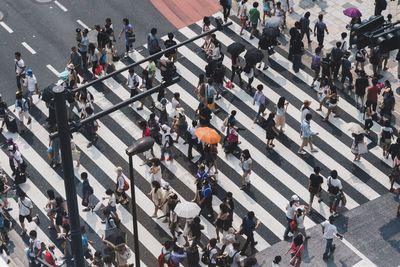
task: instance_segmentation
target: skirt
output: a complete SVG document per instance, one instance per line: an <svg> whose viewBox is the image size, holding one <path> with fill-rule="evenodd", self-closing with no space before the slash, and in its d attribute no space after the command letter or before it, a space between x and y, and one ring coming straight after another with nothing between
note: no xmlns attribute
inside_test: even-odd
<svg viewBox="0 0 400 267"><path fill-rule="evenodd" d="M356 155L360 155L365 154L368 152L367 144L364 142L356 144L354 141L351 147L351 152Z"/></svg>
<svg viewBox="0 0 400 267"><path fill-rule="evenodd" d="M276 127L280 126L284 127L285 125L285 116L283 115L276 115L275 118Z"/></svg>

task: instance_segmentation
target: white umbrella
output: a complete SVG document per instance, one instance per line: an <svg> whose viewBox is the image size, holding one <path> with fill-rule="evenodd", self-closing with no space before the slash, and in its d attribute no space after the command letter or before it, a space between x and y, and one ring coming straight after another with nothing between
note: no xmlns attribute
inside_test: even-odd
<svg viewBox="0 0 400 267"><path fill-rule="evenodd" d="M359 124L353 122L349 122L351 123L348 123L347 127L348 131L352 132L353 133L358 135L359 134L365 133L365 132L362 126Z"/></svg>
<svg viewBox="0 0 400 267"><path fill-rule="evenodd" d="M196 203L192 202L181 202L177 204L174 210L174 211L177 215L178 216L184 218L193 218L199 215L201 209Z"/></svg>
<svg viewBox="0 0 400 267"><path fill-rule="evenodd" d="M270 18L266 21L265 26L266 27L277 28L281 26L283 22L282 18L277 16L274 16Z"/></svg>

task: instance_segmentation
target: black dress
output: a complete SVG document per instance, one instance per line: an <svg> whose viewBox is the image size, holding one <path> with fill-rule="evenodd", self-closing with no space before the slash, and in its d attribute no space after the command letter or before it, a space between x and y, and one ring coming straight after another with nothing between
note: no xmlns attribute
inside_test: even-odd
<svg viewBox="0 0 400 267"><path fill-rule="evenodd" d="M273 120L266 121L266 138L269 140L274 139L276 136L276 132L274 130L275 124L275 120L271 119Z"/></svg>

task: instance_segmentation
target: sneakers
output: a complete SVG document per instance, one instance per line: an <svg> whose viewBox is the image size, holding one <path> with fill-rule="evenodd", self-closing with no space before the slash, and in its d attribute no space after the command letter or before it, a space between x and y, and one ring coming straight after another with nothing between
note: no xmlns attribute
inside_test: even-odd
<svg viewBox="0 0 400 267"><path fill-rule="evenodd" d="M298 154L305 155L306 153L307 152L303 150L299 150L298 153Z"/></svg>

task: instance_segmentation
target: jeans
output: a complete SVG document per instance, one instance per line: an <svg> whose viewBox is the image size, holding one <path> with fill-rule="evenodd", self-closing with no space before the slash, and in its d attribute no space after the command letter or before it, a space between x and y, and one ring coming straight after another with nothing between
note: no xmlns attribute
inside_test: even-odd
<svg viewBox="0 0 400 267"><path fill-rule="evenodd" d="M323 33L322 35L317 34L317 39L319 47L323 47L324 37Z"/></svg>
<svg viewBox="0 0 400 267"><path fill-rule="evenodd" d="M287 221L287 225L284 233L284 238L287 238L288 237L288 233L291 232L292 232L290 226L290 222L293 220L291 219L287 217L286 216Z"/></svg>
<svg viewBox="0 0 400 267"><path fill-rule="evenodd" d="M236 74L237 74L239 78L239 82L241 86L242 84L242 80L241 76L240 67L232 66L232 70L231 79L230 78L231 82L233 82L235 75Z"/></svg>
<svg viewBox="0 0 400 267"><path fill-rule="evenodd" d="M304 35L306 35L308 42L311 42L310 35L310 31L308 30L304 31L301 31L301 38L303 41Z"/></svg>
<svg viewBox="0 0 400 267"><path fill-rule="evenodd" d="M325 251L323 255L324 258L326 258L331 254L333 253L333 249L332 251L333 245L333 239L326 239L326 246Z"/></svg>
<svg viewBox="0 0 400 267"><path fill-rule="evenodd" d="M342 74L341 83L343 84L345 81L347 77L349 79L349 83L350 85L353 84L353 77L351 72L349 71L351 70L345 71L342 70Z"/></svg>
<svg viewBox="0 0 400 267"><path fill-rule="evenodd" d="M22 76L18 75L16 77L16 81L17 87L21 92L21 87L22 89L21 84L21 77Z"/></svg>
<svg viewBox="0 0 400 267"><path fill-rule="evenodd" d="M333 75L333 78L336 78L338 75L339 70L341 66L341 63L339 62L334 62L332 61L331 63L331 67Z"/></svg>
<svg viewBox="0 0 400 267"><path fill-rule="evenodd" d="M224 20L227 21L227 19L230 15L230 11L231 7L229 6L224 6L223 8L223 12Z"/></svg>
<svg viewBox="0 0 400 267"><path fill-rule="evenodd" d="M302 55L300 54L293 54L293 65L292 67L293 69L296 73L300 71L299 70L301 66L301 59Z"/></svg>

